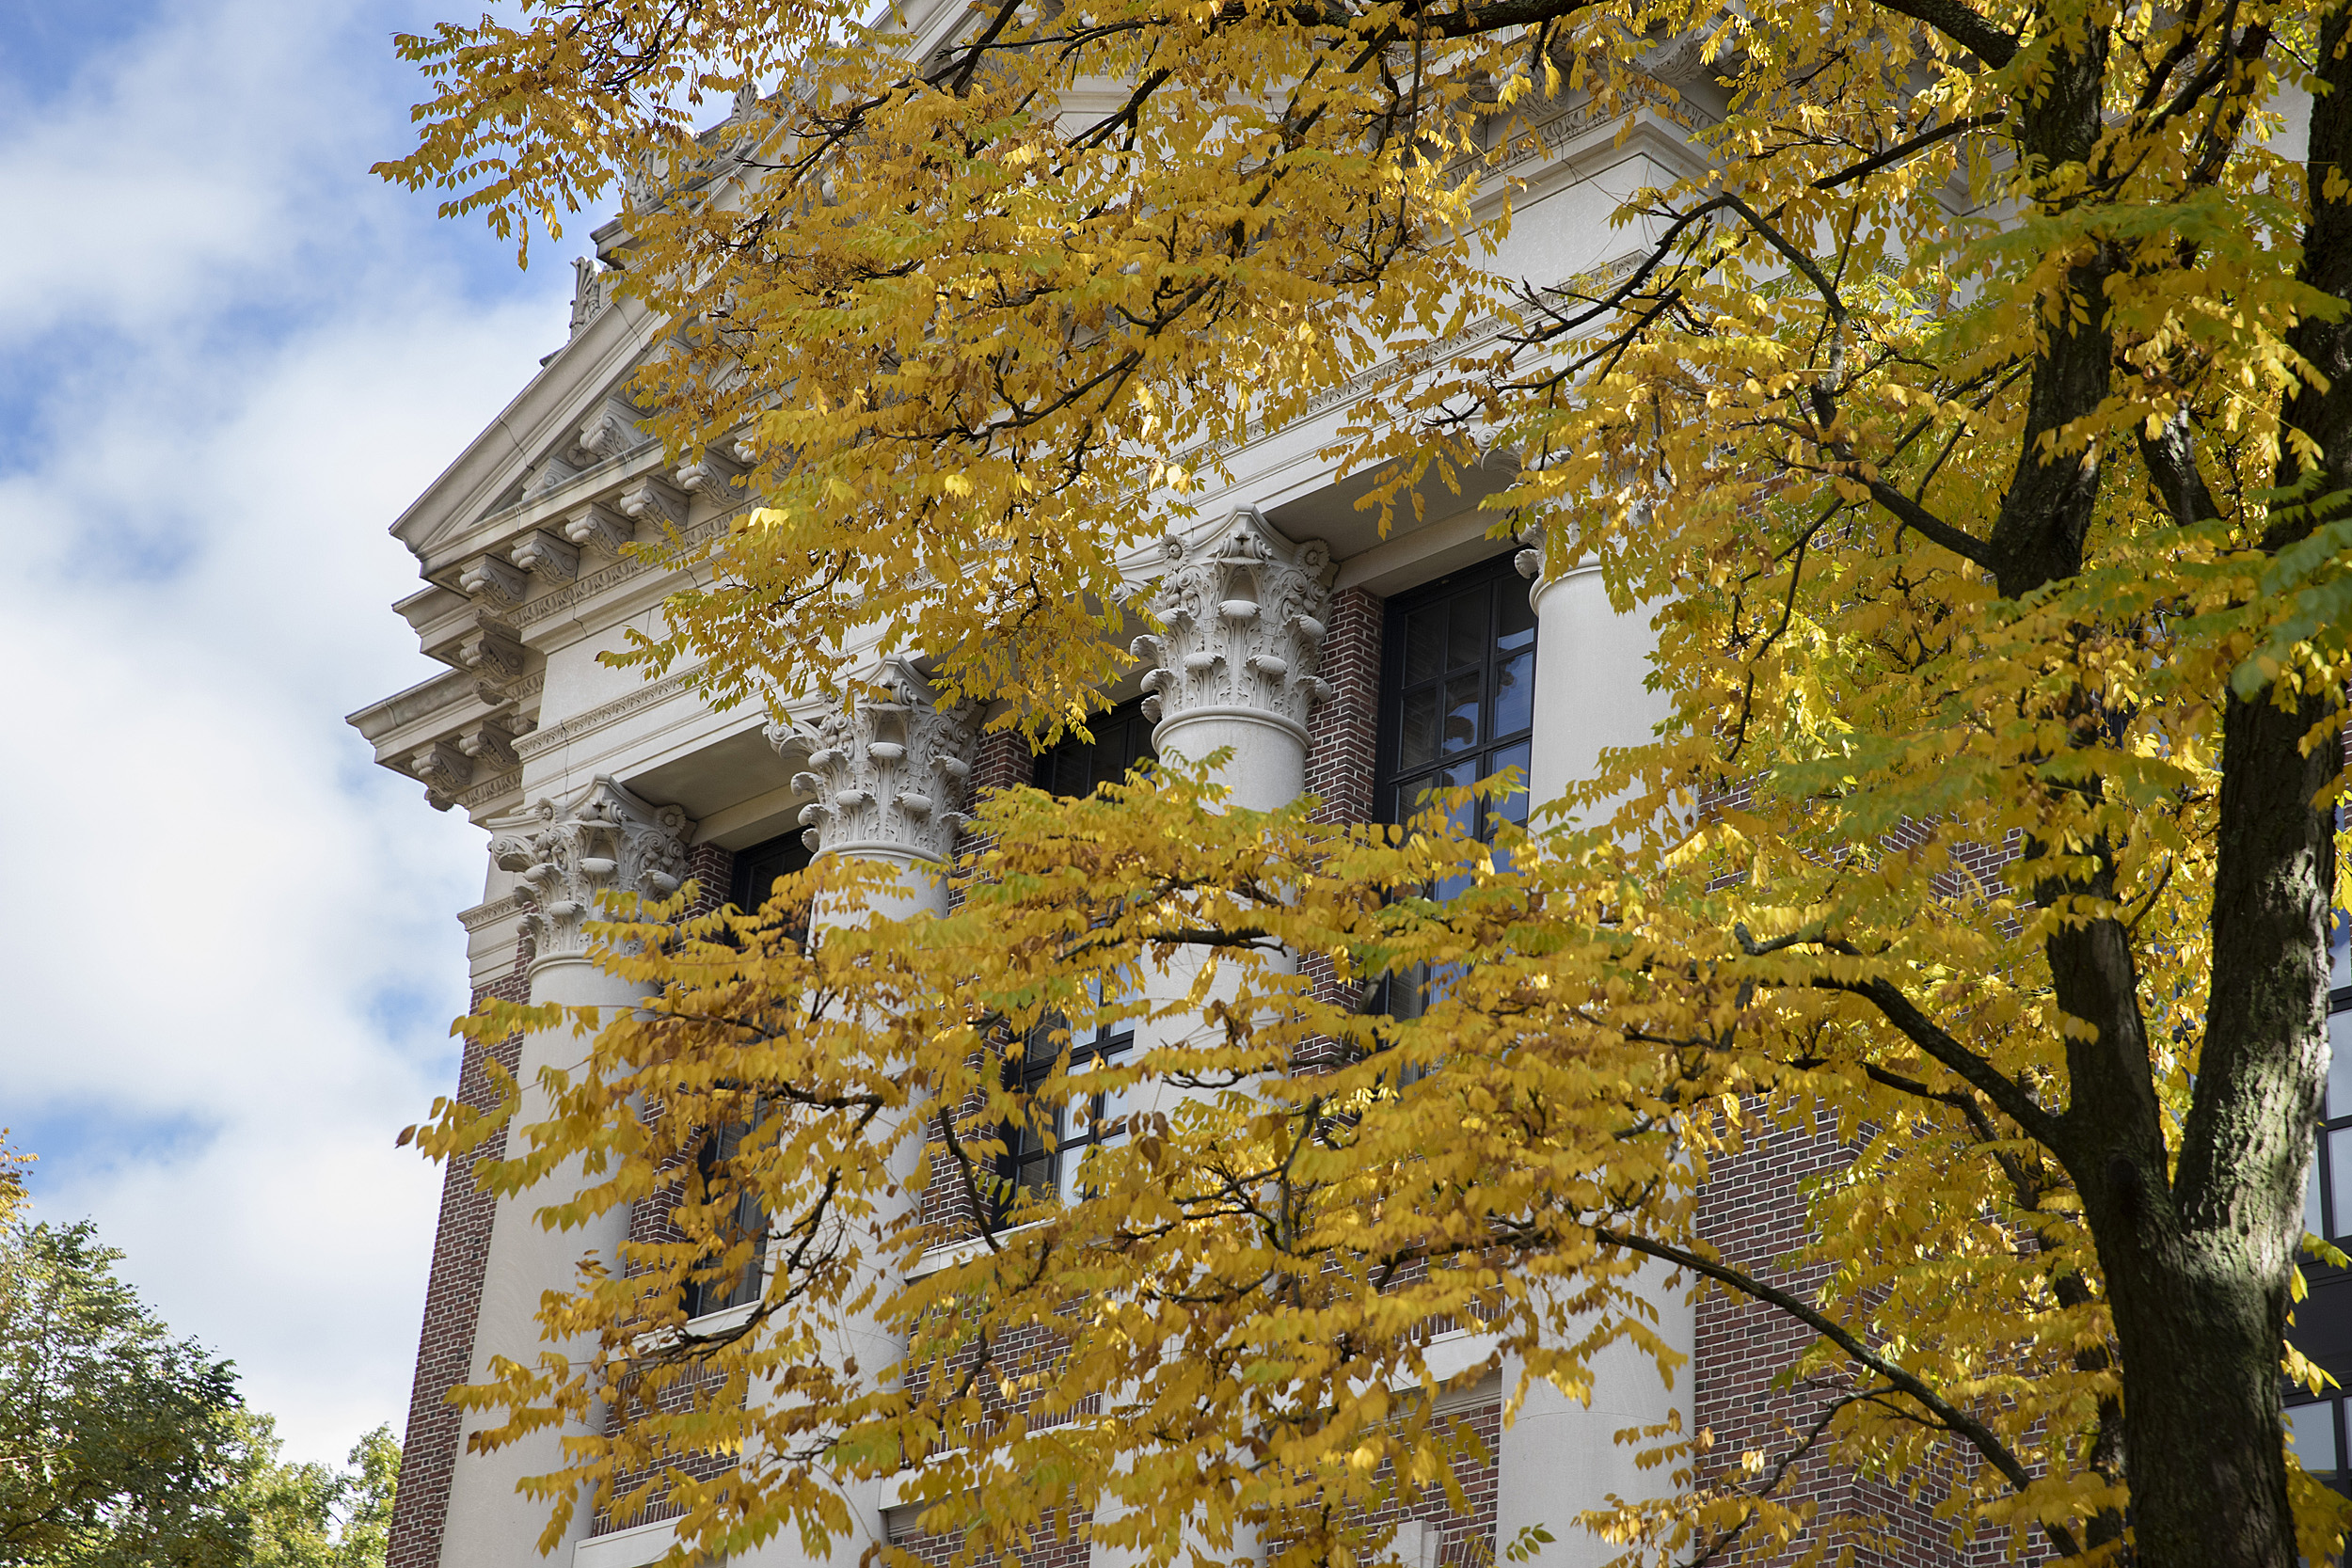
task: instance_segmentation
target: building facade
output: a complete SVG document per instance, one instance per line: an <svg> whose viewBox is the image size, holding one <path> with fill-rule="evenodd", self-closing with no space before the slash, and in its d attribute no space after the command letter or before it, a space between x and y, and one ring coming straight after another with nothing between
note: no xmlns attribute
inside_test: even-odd
<svg viewBox="0 0 2352 1568"><path fill-rule="evenodd" d="M422 586L396 605L438 672L351 717L383 765L417 781L437 809L464 811L486 834L483 899L460 914L475 996L587 1003L627 1001L627 990L585 962L582 925L606 889L666 893L689 879L746 907L810 850L927 863L955 855L958 796L1020 783L1080 792L1153 750L1199 756L1231 744L1235 800L1263 809L1312 792L1331 820L1395 820L1422 789L1520 768L1539 801L1587 772L1601 749L1646 740L1660 713L1644 685L1651 641L1644 619L1613 612L1593 568L1536 578L1537 554L1492 538L1476 503L1507 477L1474 474L1460 495L1430 495L1385 537L1317 452L1333 436L1343 404L1226 456L1232 481L1132 571L1165 599L1246 595L1280 611L1244 620L1205 616L1153 641L1092 742L1043 754L932 710L916 667L895 669L907 727L885 758L867 743L818 744L837 717L810 703L777 729L755 708L716 713L695 697L691 668L653 681L597 663L686 580L621 548L667 526L710 539L745 499L724 452L678 467L642 432L628 386L654 327L598 261L582 261L567 341L392 529L419 560ZM1613 1433L1677 1413L1733 1452L1782 1430L1798 1406L1770 1380L1803 1346L1762 1309L1681 1296L1658 1302L1664 1332L1694 1362L1671 1389L1633 1355L1603 1369L1590 1408L1539 1389L1506 1429L1498 1379L1455 1398L1495 1458L1459 1515L1434 1498L1400 1539L1409 1560L1475 1568L1531 1524L1553 1528L1544 1568L1604 1561L1613 1550L1564 1527L1577 1510L1646 1488ZM657 1217L614 1217L607 1234L548 1236L475 1188L469 1158L448 1167L421 1331L391 1548L391 1568L516 1568L535 1561L546 1509L515 1496L516 1478L552 1467L552 1436L484 1457L465 1453L469 1419L443 1401L499 1354L529 1354L540 1291L566 1279L582 1248L611 1247ZM1569 110L1549 128L1520 199L1504 268L1529 277L1607 277L1635 242L1606 221L1623 193L1697 171L1683 125L1647 116L1629 135ZM1707 1231L1733 1261L1769 1271L1803 1225L1797 1180L1838 1157L1830 1138L1789 1134L1725 1166L1708 1189ZM1825 1467L1798 1481L1812 1496L1886 1515L1899 1560L1949 1560L1948 1529L1895 1489ZM581 1517L553 1554L567 1568L635 1568L671 1544L666 1524ZM2352 1234L2352 1069L2344 1069L2314 1195L2313 1230ZM2295 1432L2307 1460L2350 1452L2336 1402L2298 1409ZM520 1078L557 1044L526 1037L496 1048ZM2312 1348L2352 1385L2352 1309L2344 1335ZM469 1047L457 1092L483 1103L488 1062ZM876 1534L905 1528L878 1493L863 1511ZM798 1544L779 1541L745 1563L798 1563ZM1699 114L1711 84L1685 82Z"/></svg>

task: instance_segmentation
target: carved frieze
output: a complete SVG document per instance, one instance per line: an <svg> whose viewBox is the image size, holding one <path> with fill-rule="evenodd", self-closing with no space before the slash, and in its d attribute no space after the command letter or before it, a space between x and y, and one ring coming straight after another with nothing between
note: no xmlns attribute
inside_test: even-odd
<svg viewBox="0 0 2352 1568"><path fill-rule="evenodd" d="M523 811L492 823L491 853L496 865L520 876L520 889L532 904L523 922L540 958L582 953L589 944L583 923L598 917L597 897L609 892L628 892L660 898L675 891L687 875L687 840L692 826L679 806L653 806L608 776L598 775L592 783L564 800L542 799Z"/></svg>
<svg viewBox="0 0 2352 1568"><path fill-rule="evenodd" d="M1240 509L1205 539L1192 544L1172 533L1162 543L1167 567L1148 603L1164 631L1136 638L1131 651L1149 667L1143 680L1146 715L1163 721L1206 708L1259 711L1304 729L1310 712L1332 691L1317 673L1333 567L1328 548L1321 540L1294 546L1252 509Z"/></svg>
<svg viewBox="0 0 2352 1568"><path fill-rule="evenodd" d="M885 659L876 683L885 691L882 700L861 700L850 713L836 709L817 722L812 735L771 725L768 736L780 752L795 741L808 744L807 770L794 777L793 788L818 797L802 813L806 843L815 850L899 849L918 858L944 862L954 854L957 834L969 819L963 813L980 713L968 700L940 708L930 686L906 660Z"/></svg>

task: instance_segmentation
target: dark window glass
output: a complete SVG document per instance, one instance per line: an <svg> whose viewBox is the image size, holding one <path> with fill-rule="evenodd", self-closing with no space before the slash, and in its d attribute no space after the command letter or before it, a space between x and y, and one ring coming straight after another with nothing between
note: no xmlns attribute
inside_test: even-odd
<svg viewBox="0 0 2352 1568"><path fill-rule="evenodd" d="M1524 580L1503 555L1391 599L1387 605L1376 801L1382 821L1404 823L1418 812L1430 790L1463 786L1515 768L1522 787L1505 800L1454 811L1457 827L1488 837L1501 820L1526 821L1536 628ZM1374 1005L1394 1018L1417 1016L1443 994L1454 972L1416 966L1386 980ZM1442 885L1431 891L1442 897L1457 890Z"/></svg>
<svg viewBox="0 0 2352 1568"><path fill-rule="evenodd" d="M799 831L739 850L734 860L728 899L739 911L755 911L768 901L777 878L806 868L812 857Z"/></svg>
<svg viewBox="0 0 2352 1568"><path fill-rule="evenodd" d="M1406 822L1431 789L1463 785L1516 767L1525 785L1533 712L1536 626L1524 582L1506 555L1391 599L1387 612L1377 806L1384 821ZM1485 835L1502 818L1524 823L1527 799L1523 789L1462 825Z"/></svg>
<svg viewBox="0 0 2352 1568"><path fill-rule="evenodd" d="M1078 797L1089 794L1102 784L1122 782L1136 762L1152 759L1152 723L1143 717L1140 699L1133 699L1089 720L1092 741L1071 736L1037 755L1033 778L1038 787L1057 796Z"/></svg>
<svg viewBox="0 0 2352 1568"><path fill-rule="evenodd" d="M719 1277L687 1279L682 1305L689 1319L756 1301L761 1291L768 1223L755 1191L744 1190L717 1227L725 1245L748 1236L753 1242L752 1257L734 1275ZM735 1157L749 1125L741 1122L707 1132L697 1154L697 1165L707 1191L723 1177L724 1164ZM751 1116L755 1119L759 1112L755 1102Z"/></svg>
<svg viewBox="0 0 2352 1568"><path fill-rule="evenodd" d="M1048 1026L1034 1032L1022 1061L1007 1063L1007 1085L1018 1093L1024 1111L1001 1130L1005 1149L998 1167L999 1185L992 1225L1001 1225L1021 1201L1050 1200L1066 1192L1065 1173L1074 1173L1087 1149L1118 1134L1118 1116L1104 1094L1078 1098L1061 1106L1041 1102L1035 1092L1053 1072L1057 1060L1056 1028ZM1131 1030L1113 1034L1105 1031L1071 1051L1073 1073L1122 1053L1133 1041Z"/></svg>

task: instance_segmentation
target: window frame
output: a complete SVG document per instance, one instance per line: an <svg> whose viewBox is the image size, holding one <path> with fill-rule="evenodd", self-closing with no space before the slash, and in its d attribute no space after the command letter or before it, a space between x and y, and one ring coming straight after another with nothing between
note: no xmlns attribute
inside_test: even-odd
<svg viewBox="0 0 2352 1568"><path fill-rule="evenodd" d="M680 1286L680 1308L689 1323L755 1305L764 1293L771 1224L756 1189L747 1186L738 1193L734 1212L721 1224L731 1232L750 1231L754 1243L753 1254L736 1278L721 1292L717 1279L697 1280L692 1275L693 1263ZM696 1147L695 1163L707 1200L715 1167L734 1158L744 1137L757 1128L763 1105L760 1098L755 1097L746 1118L705 1130Z"/></svg>
<svg viewBox="0 0 2352 1568"><path fill-rule="evenodd" d="M1516 815L1482 803L1475 827L1481 837L1490 836L1497 816L1525 821L1534 731L1534 686L1541 639L1533 605L1528 606L1526 623L1518 632L1504 633L1498 588L1525 596L1531 587L1516 568L1516 552L1505 552L1389 597L1383 608L1381 671L1376 719L1374 812L1375 821L1402 825L1421 808L1399 801L1397 792L1416 779L1460 766L1446 759L1476 757L1481 765L1473 779L1492 777L1498 755L1524 747L1527 752ZM1458 752L1437 751L1429 760L1406 767L1402 756L1407 692L1408 626L1415 613L1477 588L1488 589L1487 624L1480 662L1479 738ZM1527 722L1502 734L1488 730L1501 698L1502 668L1521 651L1529 655ZM1462 678L1469 667L1446 666L1433 678L1438 689ZM1523 632L1528 640L1524 649L1503 649L1502 639ZM1410 683L1415 689L1433 683L1425 680Z"/></svg>
<svg viewBox="0 0 2352 1568"><path fill-rule="evenodd" d="M1094 738L1089 741L1072 734L1035 754L1030 774L1035 787L1061 799L1079 799L1093 793L1102 784L1122 782L1136 765L1157 761L1152 736L1156 726L1142 714L1143 696L1134 696L1089 719L1089 728ZM1082 788L1069 792L1057 787L1056 772L1082 758L1086 759L1084 770L1089 782ZM1098 755L1110 748L1126 753L1113 773L1104 773Z"/></svg>

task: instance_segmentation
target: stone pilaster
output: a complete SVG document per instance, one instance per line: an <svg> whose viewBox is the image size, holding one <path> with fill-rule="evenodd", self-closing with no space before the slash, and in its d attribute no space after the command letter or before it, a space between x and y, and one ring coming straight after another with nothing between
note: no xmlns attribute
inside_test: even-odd
<svg viewBox="0 0 2352 1568"><path fill-rule="evenodd" d="M687 875L687 840L692 827L680 807L652 805L603 774L562 800L547 799L493 824L492 857L501 868L516 874L535 907L523 921L541 962L584 953L589 942L583 925L597 915L597 896L604 892L631 892L660 898L675 891Z"/></svg>
<svg viewBox="0 0 2352 1568"><path fill-rule="evenodd" d="M1161 753L1200 758L1229 745L1235 754L1225 774L1238 806L1270 810L1295 798L1303 789L1309 716L1333 690L1318 673L1334 564L1323 541L1293 544L1254 510L1244 508L1197 542L1170 534L1162 544L1167 565L1148 606L1163 630L1136 638L1131 651L1147 665L1145 712L1157 720L1154 741Z"/></svg>

